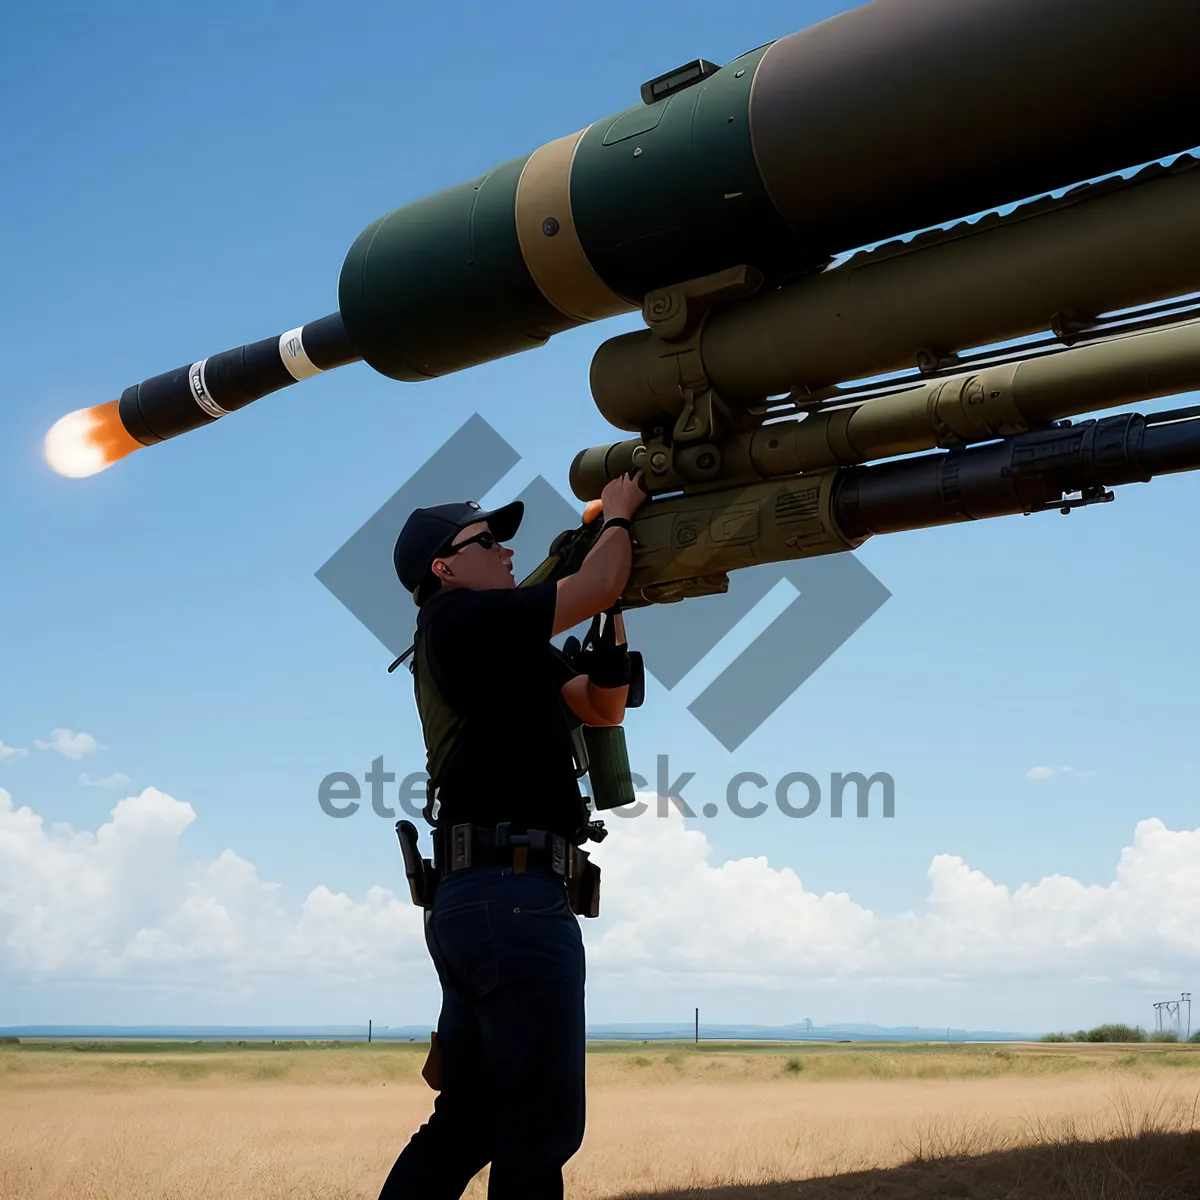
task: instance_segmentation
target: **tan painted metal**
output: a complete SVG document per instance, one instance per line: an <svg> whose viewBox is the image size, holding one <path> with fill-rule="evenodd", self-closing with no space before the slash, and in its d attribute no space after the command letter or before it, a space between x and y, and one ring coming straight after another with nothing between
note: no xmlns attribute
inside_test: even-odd
<svg viewBox="0 0 1200 1200"><path fill-rule="evenodd" d="M1139 403L1200 388L1200 321L1189 321L1170 327L1127 335L1018 362L1002 364L868 400L856 406L814 413L803 420L762 427L751 435L750 458L756 474L767 477L840 465L847 465L1022 433L1033 427L1129 403Z"/></svg>
<svg viewBox="0 0 1200 1200"><path fill-rule="evenodd" d="M1019 434L1054 421L1200 389L1200 321L1192 320L1158 329L1147 330L927 382L916 380L893 391L842 407L816 411L801 419L776 422L720 441L721 472L704 486L708 489L850 465ZM635 466L639 442L635 439L582 451L571 466L571 489L583 500L599 495L605 483ZM662 481L666 489L689 487L694 482L677 473Z"/></svg>
<svg viewBox="0 0 1200 1200"><path fill-rule="evenodd" d="M537 286L550 303L566 315L586 323L640 308L609 289L588 260L574 223L570 199L570 174L575 151L586 129L543 145L528 158L518 183L515 205L516 228L523 258Z"/></svg>
<svg viewBox="0 0 1200 1200"><path fill-rule="evenodd" d="M833 514L834 470L797 479L762 482L705 494L678 496L646 504L635 516L633 527L635 553L632 572L624 597L627 603L661 602L696 592L696 585L738 568L852 550L864 541L847 539L837 527Z"/></svg>

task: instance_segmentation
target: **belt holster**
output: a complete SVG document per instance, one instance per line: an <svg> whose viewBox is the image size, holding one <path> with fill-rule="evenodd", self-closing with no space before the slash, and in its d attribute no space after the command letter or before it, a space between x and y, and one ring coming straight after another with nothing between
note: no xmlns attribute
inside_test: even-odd
<svg viewBox="0 0 1200 1200"><path fill-rule="evenodd" d="M576 846L571 846L569 856L569 868L566 882L568 902L572 912L579 916L591 918L597 917L599 913L601 871L599 867L590 861L589 853Z"/></svg>
<svg viewBox="0 0 1200 1200"><path fill-rule="evenodd" d="M438 879L437 874L430 860L422 858L418 846L418 834L415 826L409 821L402 820L397 822L395 827L402 854L411 897L414 904L425 909L431 908Z"/></svg>

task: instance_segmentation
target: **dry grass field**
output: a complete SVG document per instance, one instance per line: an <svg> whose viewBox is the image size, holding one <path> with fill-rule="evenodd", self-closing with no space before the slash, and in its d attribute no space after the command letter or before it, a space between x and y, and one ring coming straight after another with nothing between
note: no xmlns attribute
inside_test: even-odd
<svg viewBox="0 0 1200 1200"><path fill-rule="evenodd" d="M567 1194L579 1198L689 1197L695 1200L839 1200L851 1197L1095 1198L1102 1200L1167 1200L1200 1197L1200 1047L1075 1045L981 1046L598 1046L589 1055L589 1128L584 1147L568 1167ZM207 1045L94 1043L75 1046L31 1043L0 1047L0 1196L5 1200L209 1200L228 1197L280 1200L349 1200L375 1196L393 1158L429 1110L432 1096L418 1077L425 1047L407 1044L220 1047ZM466 1195L484 1197L482 1177Z"/></svg>

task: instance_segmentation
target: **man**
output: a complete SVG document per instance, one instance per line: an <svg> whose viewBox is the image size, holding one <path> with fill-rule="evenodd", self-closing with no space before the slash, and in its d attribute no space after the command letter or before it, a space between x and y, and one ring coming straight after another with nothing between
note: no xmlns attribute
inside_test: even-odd
<svg viewBox="0 0 1200 1200"><path fill-rule="evenodd" d="M627 476L610 483L601 496L605 526L576 574L517 589L506 542L515 534L524 511L520 501L486 513L475 504L452 504L414 511L397 540L394 559L399 578L420 606L412 670L428 755L431 797L424 814L434 825L436 892L426 915L426 940L441 982L443 1001L429 1067L439 1058L435 1111L395 1161L380 1200L450 1200L461 1195L470 1179L490 1161L489 1200L560 1200L563 1165L581 1145L584 1127L584 955L578 921L568 901L567 864L583 862L576 849L587 837L589 814L578 787L567 710L589 726L621 723L628 689L628 651L611 643L589 675L575 673L548 640L617 604L632 565L631 518L645 497L637 479Z"/></svg>

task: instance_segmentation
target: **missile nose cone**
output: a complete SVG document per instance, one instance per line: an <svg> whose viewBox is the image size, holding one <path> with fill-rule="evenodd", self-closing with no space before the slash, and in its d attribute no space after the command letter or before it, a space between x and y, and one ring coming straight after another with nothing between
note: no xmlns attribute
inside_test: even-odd
<svg viewBox="0 0 1200 1200"><path fill-rule="evenodd" d="M98 473L142 446L126 431L119 418L117 400L105 404L75 411L61 418L49 430L44 441L44 457L49 466L60 475L71 478L84 478Z"/></svg>

